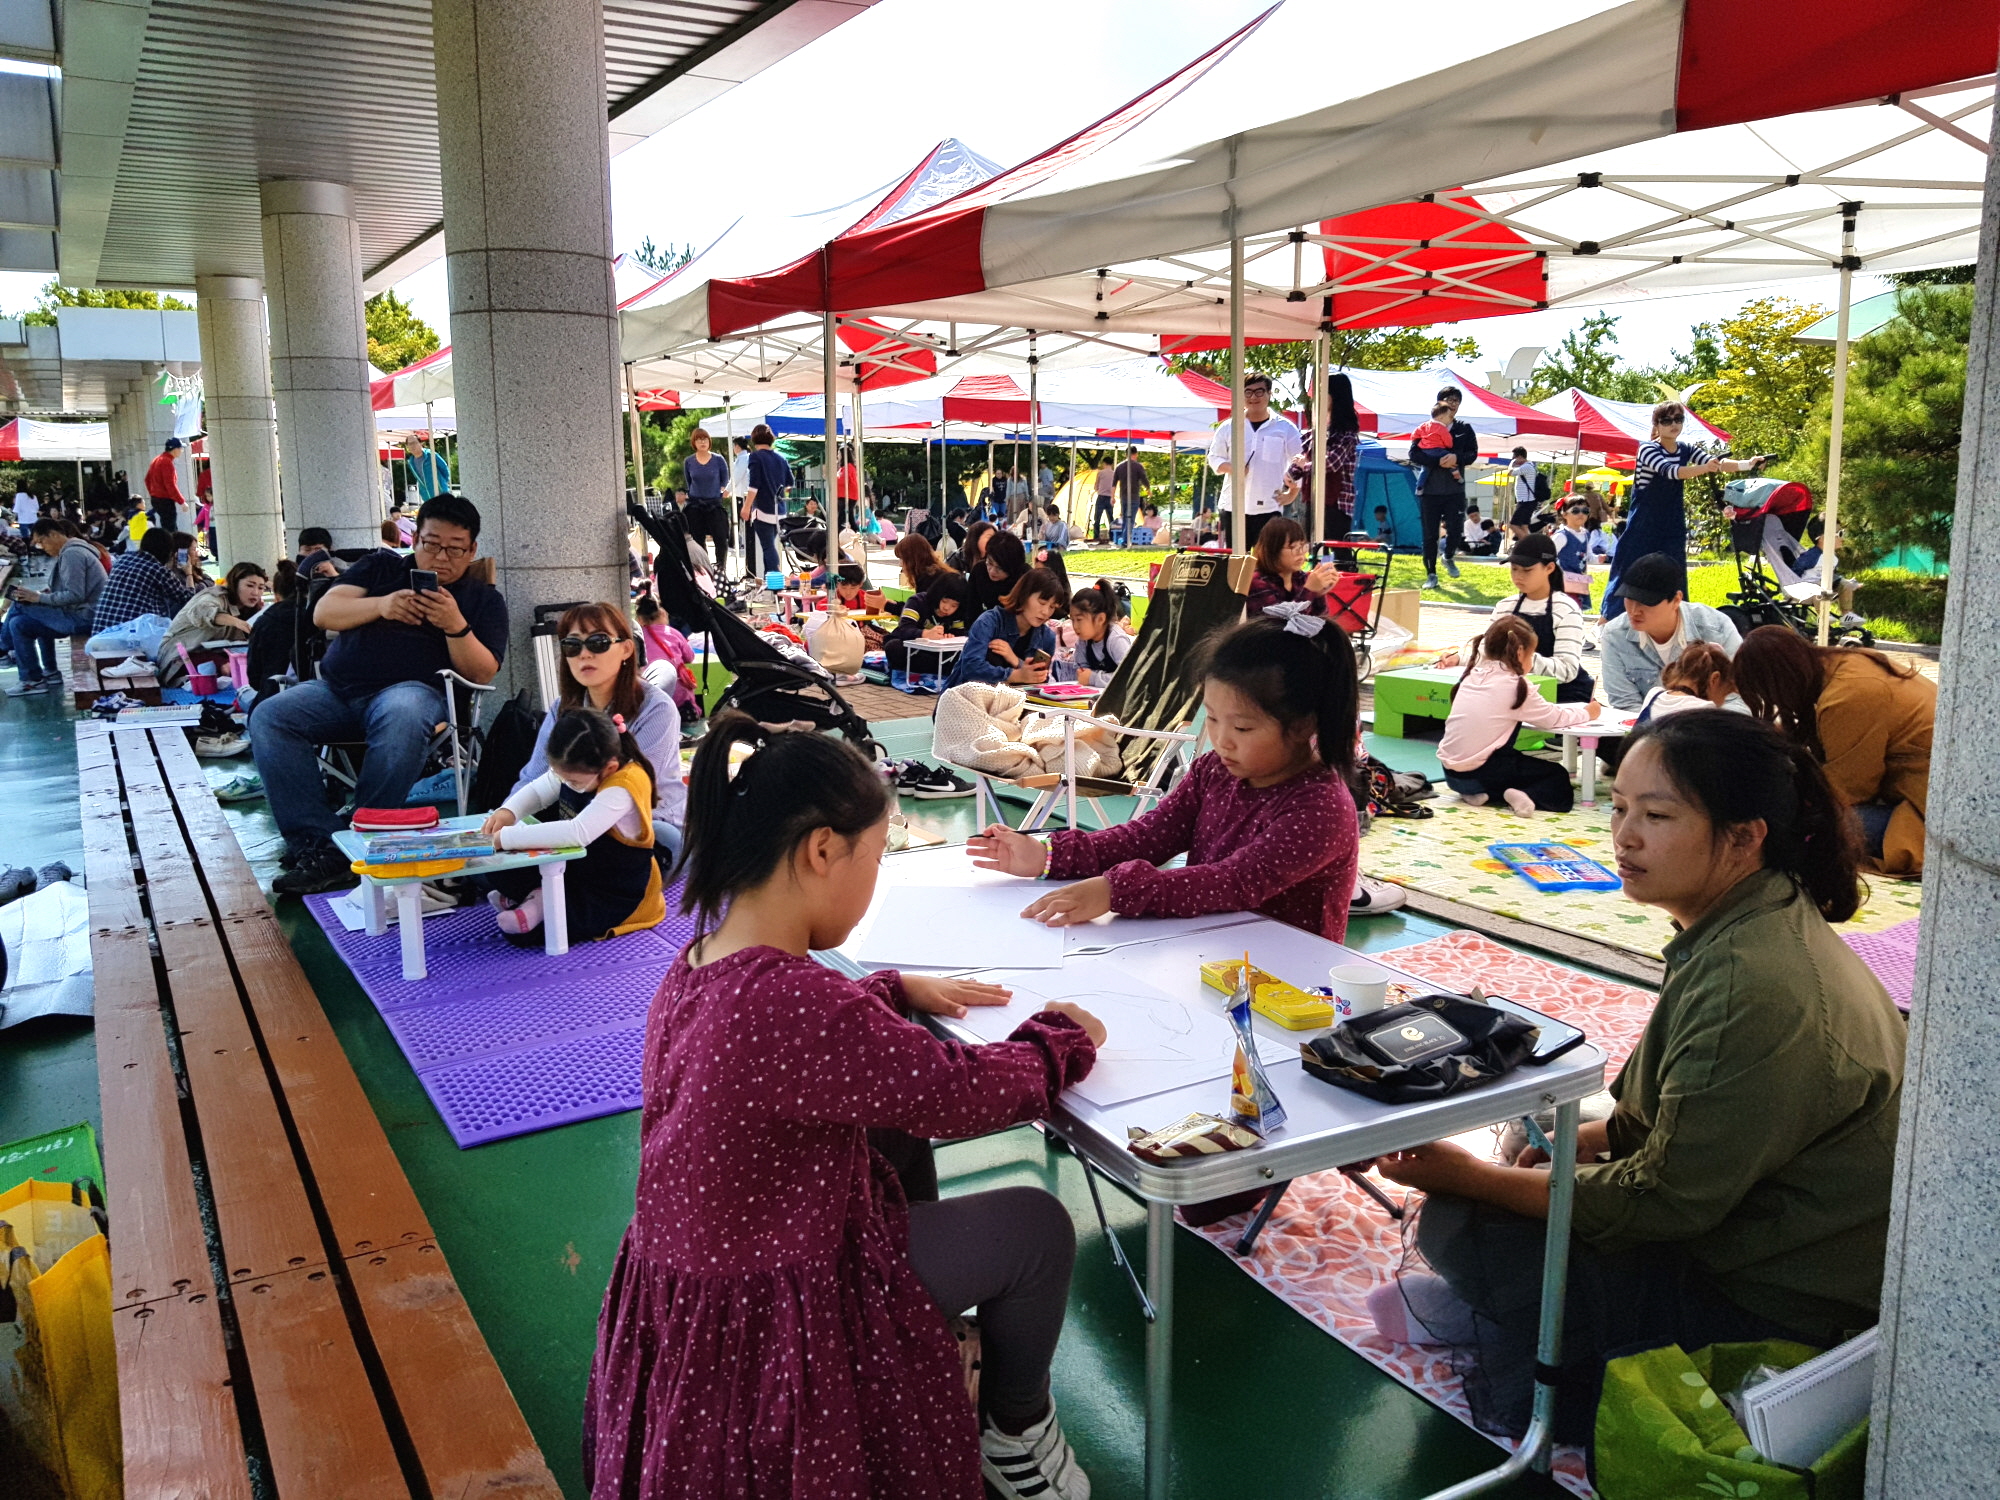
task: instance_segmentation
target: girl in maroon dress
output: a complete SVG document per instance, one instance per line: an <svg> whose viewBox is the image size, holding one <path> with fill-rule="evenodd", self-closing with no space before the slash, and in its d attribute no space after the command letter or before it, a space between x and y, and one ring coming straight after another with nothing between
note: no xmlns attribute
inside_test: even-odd
<svg viewBox="0 0 2000 1500"><path fill-rule="evenodd" d="M1023 914L1057 926L1086 922L1110 912L1131 916L1186 916L1252 910L1338 942L1343 938L1358 867L1358 819L1348 785L1358 733L1358 689L1352 646L1340 628L1287 602L1235 627L1217 641L1205 667L1206 736L1211 746L1154 811L1108 831L1057 831L1044 842L997 823L969 841L975 864L1021 876L1076 881L1033 901ZM1184 869L1158 867L1184 853Z"/></svg>
<svg viewBox="0 0 2000 1500"><path fill-rule="evenodd" d="M693 762L687 820L687 901L702 929L661 983L647 1022L638 1203L607 1292L585 1414L584 1453L593 1499L981 1500L982 1479L1003 1497L1087 1500L1090 1487L1064 1437L1049 1396L1049 1368L1062 1323L1074 1246L1067 1210L1042 1189L1018 1188L908 1204L893 1172L866 1142L871 1126L926 1136L972 1136L1043 1116L1063 1089L1088 1073L1104 1029L1080 1007L1057 1003L1021 1025L1007 1042L974 1047L941 1040L909 1017L1006 1002L1000 987L886 972L852 982L809 957L840 945L868 908L886 841L891 793L856 751L821 734L767 731L736 712L714 722ZM977 1304L982 1325L981 1411L974 1414L946 1319ZM732 768L737 746L755 751Z"/></svg>

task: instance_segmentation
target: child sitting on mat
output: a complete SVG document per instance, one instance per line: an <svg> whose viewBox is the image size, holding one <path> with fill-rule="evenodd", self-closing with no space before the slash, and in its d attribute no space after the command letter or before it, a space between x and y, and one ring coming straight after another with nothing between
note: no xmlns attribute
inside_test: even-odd
<svg viewBox="0 0 2000 1500"><path fill-rule="evenodd" d="M586 854L564 869L564 903L571 942L581 942L655 927L665 916L661 876L654 849L655 770L627 730L623 718L590 708L574 708L560 714L549 734L545 753L550 770L515 793L483 823L481 830L501 853L584 846ZM499 929L513 939L530 934L545 921L538 867L526 866L485 876ZM557 805L564 815L560 820L523 824L520 818Z"/></svg>
<svg viewBox="0 0 2000 1500"><path fill-rule="evenodd" d="M1358 695L1354 654L1345 632L1295 605L1280 605L1219 637L1202 672L1210 751L1198 758L1159 807L1125 825L1099 832L1059 831L1043 841L996 823L968 842L975 865L1025 877L1078 881L1034 900L1022 914L1056 927L1086 922L1102 915L1185 917L1217 912L1254 911L1338 942L1343 937L1357 873L1358 817L1347 785L1357 739ZM1179 853L1187 855L1185 869L1158 868Z"/></svg>
<svg viewBox="0 0 2000 1500"><path fill-rule="evenodd" d="M1081 1500L1090 1492L1050 1401L1050 1370L1065 1312L1075 1242L1067 1208L1046 1190L1023 1185L910 1203L868 1137L878 1127L929 1137L973 1137L1046 1116L1061 1091L1089 1073L1105 1029L1078 1005L1052 1001L1000 1043L970 1046L935 1036L915 1018L1007 1002L998 985L886 971L850 980L811 957L845 941L873 898L895 795L855 749L820 733L769 731L735 711L718 715L692 762L684 902L701 928L660 984L646 1027L637 1208L609 1281L583 1419L583 1458L596 1500L738 1495L930 1500L981 1495ZM976 1413L947 1320L978 1306L983 1361Z"/></svg>
<svg viewBox="0 0 2000 1500"><path fill-rule="evenodd" d="M1574 793L1562 764L1527 755L1514 747L1515 733L1522 724L1550 730L1582 726L1602 713L1599 702L1561 704L1545 701L1526 679L1534 664L1537 639L1531 625L1517 614L1506 614L1492 620L1454 690L1438 754L1447 784L1467 805L1480 806L1499 795L1515 813L1527 818L1539 810L1566 812L1572 809Z"/></svg>
<svg viewBox="0 0 2000 1500"><path fill-rule="evenodd" d="M1659 685L1648 692L1638 712L1636 722L1643 723L1690 709L1740 707L1729 702L1734 691L1732 661L1715 644L1696 642L1685 647L1680 657L1661 668Z"/></svg>
<svg viewBox="0 0 2000 1500"><path fill-rule="evenodd" d="M1078 590L1070 599L1068 621L1058 629L1058 643L1052 666L1052 678L1100 688L1106 687L1131 648L1133 637L1116 618L1117 597L1111 581L1100 578L1095 587Z"/></svg>

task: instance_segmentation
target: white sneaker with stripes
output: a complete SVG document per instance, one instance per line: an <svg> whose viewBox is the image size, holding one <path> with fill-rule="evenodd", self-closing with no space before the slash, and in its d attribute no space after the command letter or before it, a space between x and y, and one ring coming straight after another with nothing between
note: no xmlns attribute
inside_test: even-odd
<svg viewBox="0 0 2000 1500"><path fill-rule="evenodd" d="M989 1487L1005 1500L1089 1500L1091 1485L1062 1432L1053 1404L1047 1416L1018 1435L1005 1434L988 1422L981 1424L982 1473Z"/></svg>

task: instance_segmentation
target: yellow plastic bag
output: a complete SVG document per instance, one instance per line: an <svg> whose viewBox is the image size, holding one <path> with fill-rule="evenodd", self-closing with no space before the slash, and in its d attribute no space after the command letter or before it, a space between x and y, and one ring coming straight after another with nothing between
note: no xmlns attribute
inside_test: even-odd
<svg viewBox="0 0 2000 1500"><path fill-rule="evenodd" d="M122 1495L122 1459L107 1243L101 1230L101 1210L94 1187L29 1181L0 1196L0 1254L5 1256L5 1280L0 1285L0 1414L66 1500L118 1500Z"/></svg>

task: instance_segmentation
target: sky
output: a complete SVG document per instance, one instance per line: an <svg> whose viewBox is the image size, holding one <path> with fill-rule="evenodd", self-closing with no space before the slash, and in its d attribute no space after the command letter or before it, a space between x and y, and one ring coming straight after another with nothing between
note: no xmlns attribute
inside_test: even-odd
<svg viewBox="0 0 2000 1500"><path fill-rule="evenodd" d="M1005 167L1033 155L1150 87L1264 9L1269 0L1009 0L1001 26L991 0L881 0L868 11L612 161L614 250L633 250L649 236L659 245L707 244L748 207L802 213L847 201L897 180L939 140L951 136ZM1619 355L1626 364L1657 364L1688 345L1691 325L1728 315L1761 291L1741 288L1607 308L1618 317ZM1480 370L1499 367L1521 345L1552 346L1593 311L1588 308L1472 321L1452 329L1480 340ZM448 300L442 258L396 288L448 340ZM31 304L45 276L0 272L0 308L15 313ZM1778 294L1833 305L1837 282L1832 276L1781 283ZM1875 278L1859 277L1856 299L1881 289Z"/></svg>

